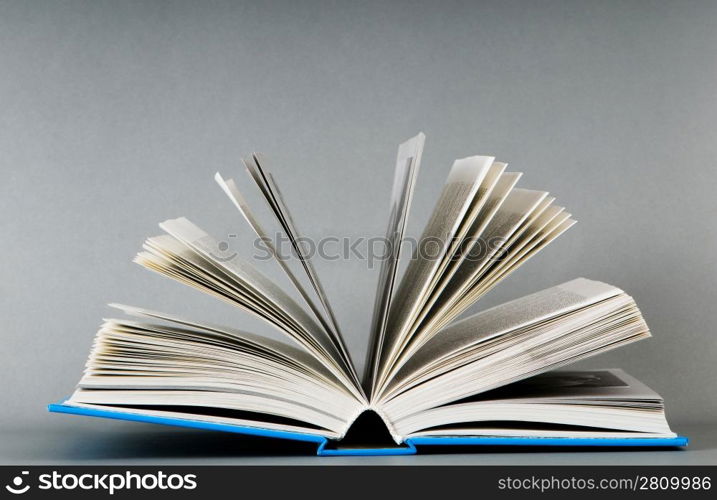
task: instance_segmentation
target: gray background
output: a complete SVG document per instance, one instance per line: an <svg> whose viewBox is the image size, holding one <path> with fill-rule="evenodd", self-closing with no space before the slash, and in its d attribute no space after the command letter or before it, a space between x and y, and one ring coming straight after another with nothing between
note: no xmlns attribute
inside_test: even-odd
<svg viewBox="0 0 717 500"><path fill-rule="evenodd" d="M422 130L428 137L408 232L415 235L425 221L453 159L474 154L493 154L525 174L521 186L550 190L580 223L483 300L475 310L583 275L620 286L636 297L655 337L594 359L584 365L622 367L664 395L670 420L678 430L715 422L716 344L715 340L716 216L717 3L713 2L194 2L0 2L0 260L2 428L10 434L29 428L43 428L43 443L59 433L77 432L76 440L122 428L126 425L47 415L45 405L70 393L79 377L99 320L113 313L103 304L114 301L146 306L261 331L265 328L235 309L141 269L130 261L145 237L158 232L158 221L184 215L219 237L226 236L236 251L251 257L251 239L239 217L211 178L216 170L249 186L238 162L241 155L257 150L269 156L299 226L307 236L370 237L384 233L396 144ZM356 357L363 357L377 271L356 259L316 263ZM31 453L12 448L4 460L28 460Z"/></svg>

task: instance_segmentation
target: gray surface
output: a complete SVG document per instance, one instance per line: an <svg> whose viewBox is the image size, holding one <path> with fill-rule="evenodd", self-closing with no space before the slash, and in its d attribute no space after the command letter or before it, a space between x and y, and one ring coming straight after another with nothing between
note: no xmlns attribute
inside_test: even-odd
<svg viewBox="0 0 717 500"><path fill-rule="evenodd" d="M297 446L282 441L248 437L216 432L171 429L149 424L89 421L85 417L83 427L75 425L69 416L58 416L51 427L4 429L0 432L0 464L177 464L342 465L346 464L367 465L389 464L394 465L508 465L590 464L601 465L717 465L717 428L713 426L680 426L677 430L691 438L688 448L632 451L598 450L547 451L542 449L473 448L473 453L433 453L424 455L389 457L315 457L315 445Z"/></svg>
<svg viewBox="0 0 717 500"><path fill-rule="evenodd" d="M655 338L590 361L590 366L618 366L648 383L666 398L670 420L678 425L715 422L717 407L712 387L717 376L715 331L717 176L715 157L717 6L715 2L318 2L0 2L0 173L0 281L2 429L26 424L43 429L39 437L12 438L35 443L73 443L87 425L45 414L44 405L70 393L78 378L107 301L127 302L264 331L264 327L225 305L146 272L130 262L144 237L158 232L156 222L184 214L216 235L249 234L212 179L215 170L244 181L237 162L240 155L258 149L269 156L299 226L309 237L383 235L396 145L422 129L428 138L408 231L414 235L424 222L453 158L479 153L494 154L525 173L521 186L550 189L581 222L482 301L480 308L580 276L607 281L633 293L652 329ZM363 359L377 269L358 259L316 262L357 359ZM252 255L248 239L228 240L237 251ZM103 429L90 426L89 440Z"/></svg>

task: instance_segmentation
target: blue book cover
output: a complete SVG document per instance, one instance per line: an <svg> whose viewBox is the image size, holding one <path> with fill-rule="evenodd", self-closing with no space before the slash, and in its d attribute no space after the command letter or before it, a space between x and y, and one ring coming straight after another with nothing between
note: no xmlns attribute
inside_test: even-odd
<svg viewBox="0 0 717 500"><path fill-rule="evenodd" d="M688 438L681 436L670 438L555 438L456 436L416 437L406 440L403 446L396 446L375 448L363 447L344 447L324 437L310 434L272 430L255 427L215 423L182 418L162 417L117 411L73 406L60 402L48 405L50 412L106 418L196 429L236 433L245 435L316 443L318 456L387 456L416 454L424 447L436 446L451 447L451 452L466 452L465 446L536 446L559 447L613 447L628 448L656 447L663 448L688 446Z"/></svg>

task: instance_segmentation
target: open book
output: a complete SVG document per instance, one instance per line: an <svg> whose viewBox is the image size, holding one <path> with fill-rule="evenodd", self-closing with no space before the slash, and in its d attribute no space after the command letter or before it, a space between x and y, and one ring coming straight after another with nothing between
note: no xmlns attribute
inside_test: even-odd
<svg viewBox="0 0 717 500"><path fill-rule="evenodd" d="M249 175L293 249L293 259L282 258L233 180L216 175L215 179L235 209L269 248L287 280L281 287L237 255L225 259L220 242L183 217L159 224L164 234L148 238L135 260L142 266L228 302L269 323L286 336L286 343L226 326L201 323L185 317L113 303L127 317L105 320L97 334L82 380L70 398L50 410L220 429L321 442L326 451L344 446L385 448L426 444L471 443L470 439L541 439L540 445L562 439L601 440L606 443L682 444L666 422L662 398L620 370L552 371L559 367L650 336L649 330L632 298L614 286L581 277L460 319L460 314L575 223L570 214L546 192L515 187L521 175L487 155L456 160L413 254L401 255L407 218L422 155L424 137L422 133L399 146L385 240L387 251L381 265L364 370L360 375L349 353L338 322L279 188L262 157L254 154L243 160ZM401 277L399 270L402 255L407 261Z"/></svg>

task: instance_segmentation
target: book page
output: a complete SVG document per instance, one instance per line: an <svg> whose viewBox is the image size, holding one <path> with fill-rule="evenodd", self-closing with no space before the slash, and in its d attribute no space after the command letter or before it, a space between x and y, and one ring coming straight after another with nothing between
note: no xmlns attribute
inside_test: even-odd
<svg viewBox="0 0 717 500"><path fill-rule="evenodd" d="M425 295L436 270L440 265L476 194L480 184L494 160L493 157L475 156L456 161L453 166L431 217L423 232L417 248L402 279L389 315L385 344L381 354L379 377L379 386L382 382L386 372L405 342L405 332L418 313L420 307L425 300Z"/></svg>
<svg viewBox="0 0 717 500"><path fill-rule="evenodd" d="M430 317L423 326L431 336L449 324L464 311L472 305L509 274L526 262L529 258L570 227L572 223L560 227L560 223L569 219L569 214L565 214L563 207L551 205L554 198L546 197L536 204L525 217L520 217L517 225L511 227L508 233L499 238L505 242L495 248L485 259L479 259L475 264L471 263L458 273L464 273L455 283L448 284L445 298L438 303L435 311L431 311Z"/></svg>
<svg viewBox="0 0 717 500"><path fill-rule="evenodd" d="M661 397L642 383L618 369L595 370L560 370L547 372L455 403L426 411L402 420L398 425L398 431L409 436L448 435L552 437L617 437L674 436L665 418L664 405Z"/></svg>
<svg viewBox="0 0 717 500"><path fill-rule="evenodd" d="M109 304L109 306L120 310L128 315L146 319L156 319L199 330L203 332L205 336L215 335L227 338L242 345L246 345L262 353L292 366L300 366L312 373L318 378L322 378L328 382L337 384L339 388L345 389L343 385L339 383L335 376L327 369L325 364L321 362L303 350L273 339L232 328L227 326L202 323L182 317L148 309L120 304Z"/></svg>
<svg viewBox="0 0 717 500"><path fill-rule="evenodd" d="M476 300L466 301L458 307L460 299L479 281L481 270L493 264L496 254L505 248L510 248L511 237L520 230L525 221L530 219L535 210L544 208L543 202L547 196L545 192L522 189L510 189L502 200L497 211L489 221L479 237L485 247L478 247L475 254L472 249L461 259L456 262L451 279L446 280L436 292L432 300L426 304L421 323L417 327L415 334L392 367L387 378L392 377L411 356L446 324ZM505 184L510 185L513 180L513 176L505 178ZM500 188L495 195L499 197L505 193ZM500 258L505 258L507 251L502 251ZM493 242L490 246L486 246L487 242Z"/></svg>
<svg viewBox="0 0 717 500"><path fill-rule="evenodd" d="M471 346L545 320L608 298L623 293L620 289L600 282L580 278L504 303L463 319L442 330L415 353L403 366L392 383L398 384L401 380L421 371L428 365L435 364Z"/></svg>
<svg viewBox="0 0 717 500"><path fill-rule="evenodd" d="M145 247L148 251L138 254L137 261L142 265L235 304L273 324L305 348L316 358L323 361L332 372L353 391L358 391L353 381L347 378L348 371L336 347L326 334L291 297L237 255L228 260L217 260L213 255L218 254L219 243L185 218L164 221L161 225L170 235L147 239Z"/></svg>
<svg viewBox="0 0 717 500"><path fill-rule="evenodd" d="M323 323L329 325L328 332L329 336L341 356L345 368L359 390L363 390L360 381L341 333L339 326L319 278L308 255L300 243L301 235L298 231L278 186L268 168L266 160L257 154L242 159L250 174L289 240L326 314L326 319Z"/></svg>
<svg viewBox="0 0 717 500"><path fill-rule="evenodd" d="M389 309L399 263L402 244L412 197L419 168L425 140L425 135L421 133L400 145L397 157L390 205L391 209L385 237L387 255L382 261L377 287L369 344L366 356L364 381L365 388L369 394L374 392L374 381L377 375L378 367L377 362L383 347Z"/></svg>
<svg viewBox="0 0 717 500"><path fill-rule="evenodd" d="M607 402L611 405L627 404L632 406L651 405L662 403L661 396L643 383L619 369L560 369L539 374L532 377L468 398L463 402L535 402L580 403L589 402L597 405Z"/></svg>
<svg viewBox="0 0 717 500"><path fill-rule="evenodd" d="M562 287L555 287L548 298L535 293L525 305L515 301L499 315L484 324L466 322L456 334L458 342L446 347L434 343L436 336L421 349L439 349L427 355L422 366L412 373L405 373L405 380L381 401L381 408L392 422L429 408L461 400L618 347L650 336L649 330L632 298L614 287L586 280L575 280ZM534 312L529 317L519 315L526 307ZM517 315L522 321L517 325L514 319Z"/></svg>
<svg viewBox="0 0 717 500"><path fill-rule="evenodd" d="M522 173L505 172L501 174L483 195L487 198L461 243L461 248L456 252L433 289L421 313L416 319L413 326L413 336L393 368L393 372L400 364L402 359L406 358L426 341L433 332L426 324L430 325L430 319L436 316L436 310L451 304L451 299L457 294L452 290L461 289L463 283L473 278L469 268L480 266L480 262L485 260L498 250L497 245L493 249L491 241L501 241L495 233L495 226L502 227L500 220L504 218L505 211L500 210L504 203L508 203L508 210L515 210L514 196L510 196ZM498 224L493 224L494 216L499 219Z"/></svg>
<svg viewBox="0 0 717 500"><path fill-rule="evenodd" d="M328 324L322 312L313 301L306 289L288 265L284 258L280 257L273 243L261 225L252 212L233 179L224 180L218 172L215 176L215 180L225 193L272 255L285 274L299 293L302 298L326 332L329 336L333 327Z"/></svg>
<svg viewBox="0 0 717 500"><path fill-rule="evenodd" d="M196 416L197 420L223 416L242 420L244 414L251 414L251 420L272 422L272 416L286 418L314 425L341 435L365 405L365 401L340 385L312 362L303 364L291 358L293 349L282 346L275 350L256 338L251 339L245 334L185 325L180 326L121 319L107 319L98 331L84 374L68 404L79 405L120 406L122 412L128 406L138 410L176 411ZM165 321L176 319L160 313L127 308L132 313L160 318ZM325 374L311 369L312 364Z"/></svg>
<svg viewBox="0 0 717 500"><path fill-rule="evenodd" d="M219 255L219 242L185 218L179 218L165 221L159 226L172 236L198 252L216 266L229 272L241 285L252 288L261 296L256 298L266 300L295 321L306 332L314 335L322 346L329 352L335 351L333 344L318 333L323 331L289 295L258 271L249 263L242 260L237 254L230 259L220 261L212 255Z"/></svg>
<svg viewBox="0 0 717 500"><path fill-rule="evenodd" d="M575 224L575 220L571 219L569 213L560 213L541 229L533 233L533 228L529 228L531 237L527 238L510 250L509 257L490 269L488 274L480 280L477 286L465 294L461 298L451 311L442 319L437 328L441 328L447 325L452 319L471 305L479 298L487 293L500 282Z"/></svg>

